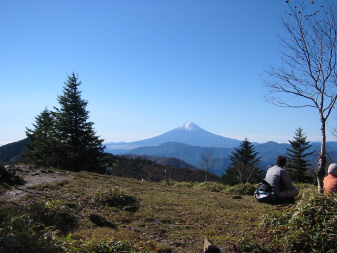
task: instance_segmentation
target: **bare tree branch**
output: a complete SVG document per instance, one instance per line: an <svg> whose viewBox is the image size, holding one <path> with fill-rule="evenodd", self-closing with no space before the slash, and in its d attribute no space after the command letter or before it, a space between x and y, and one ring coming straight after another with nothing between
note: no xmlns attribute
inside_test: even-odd
<svg viewBox="0 0 337 253"><path fill-rule="evenodd" d="M266 101L282 107L298 108L309 107L316 108L320 115L322 140L319 168L317 174L320 181L319 188L322 186L322 177L325 167L326 156L325 146L326 140L325 125L335 106L337 98L337 31L336 8L333 4L324 6L316 6L313 1L295 0L289 4L289 13L283 20L283 26L288 35L287 37L281 39L281 45L283 49L281 57L282 64L278 67L271 67L265 71L267 78L264 79L264 84L269 93L265 96ZM295 103L292 98L296 99Z"/></svg>

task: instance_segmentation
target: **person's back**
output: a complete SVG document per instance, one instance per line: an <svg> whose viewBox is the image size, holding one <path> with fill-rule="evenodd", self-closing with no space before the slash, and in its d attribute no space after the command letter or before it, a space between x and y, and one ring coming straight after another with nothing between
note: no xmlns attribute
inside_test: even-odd
<svg viewBox="0 0 337 253"><path fill-rule="evenodd" d="M281 174L282 174L284 170L283 168L276 165L270 168L269 168L266 174L265 181L267 181L272 187L274 194L279 195L280 191L281 193L282 186L280 185L281 179Z"/></svg>
<svg viewBox="0 0 337 253"><path fill-rule="evenodd" d="M292 198L298 195L299 191L296 188L292 183L290 178L287 172L284 168L286 164L286 158L283 156L278 156L276 160L276 165L268 169L265 179L272 187L274 193L277 198L281 199Z"/></svg>
<svg viewBox="0 0 337 253"><path fill-rule="evenodd" d="M324 178L323 185L325 193L337 193L337 164L335 163L331 163L328 169L328 175Z"/></svg>

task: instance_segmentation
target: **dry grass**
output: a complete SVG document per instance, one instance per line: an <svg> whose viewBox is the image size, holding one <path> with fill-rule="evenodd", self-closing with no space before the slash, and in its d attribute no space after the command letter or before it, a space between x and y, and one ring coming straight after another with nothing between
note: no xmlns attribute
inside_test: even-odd
<svg viewBox="0 0 337 253"><path fill-rule="evenodd" d="M202 252L202 245L204 237L208 237L225 252L230 252L234 244L255 232L263 214L276 209L276 206L267 205L258 203L252 196L243 196L239 199L233 199L231 195L217 192L209 192L199 189L184 187L175 187L158 183L146 182L134 179L102 175L86 172L75 173L73 180L62 181L31 187L31 190L38 191L54 199L59 199L72 206L79 220L78 225L72 232L72 239L94 240L112 239L116 241L126 240L132 245L147 252L153 252L160 250L170 249L174 252ZM116 187L126 195L133 196L138 200L139 210L128 211L122 208L112 207L97 200L97 194ZM112 226L99 226L93 223L89 218L93 214L99 215ZM29 195L25 199L29 200L33 196Z"/></svg>

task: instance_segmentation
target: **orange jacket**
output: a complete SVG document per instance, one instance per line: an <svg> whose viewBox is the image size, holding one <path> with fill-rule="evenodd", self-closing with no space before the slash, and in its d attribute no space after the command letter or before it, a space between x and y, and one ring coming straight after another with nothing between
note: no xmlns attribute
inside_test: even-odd
<svg viewBox="0 0 337 253"><path fill-rule="evenodd" d="M323 183L323 188L324 186L325 193L333 193L333 192L337 193L337 178L336 176L332 174L327 174L329 175L325 177Z"/></svg>

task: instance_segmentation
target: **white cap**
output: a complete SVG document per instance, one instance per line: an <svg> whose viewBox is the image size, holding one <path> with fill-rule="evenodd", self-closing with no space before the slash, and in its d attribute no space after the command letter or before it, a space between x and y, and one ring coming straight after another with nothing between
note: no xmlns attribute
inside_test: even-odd
<svg viewBox="0 0 337 253"><path fill-rule="evenodd" d="M337 175L337 164L336 163L332 163L328 168L328 174L332 174Z"/></svg>

